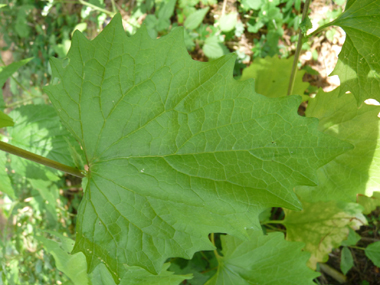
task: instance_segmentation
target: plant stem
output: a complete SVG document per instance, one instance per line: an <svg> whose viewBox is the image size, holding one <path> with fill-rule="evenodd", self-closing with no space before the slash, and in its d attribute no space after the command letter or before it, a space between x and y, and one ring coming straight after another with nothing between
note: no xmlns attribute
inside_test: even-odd
<svg viewBox="0 0 380 285"><path fill-rule="evenodd" d="M77 169L60 163L41 156L14 146L7 143L3 142L0 141L0 150L2 150L9 153L29 160L49 167L65 172L77 177L84 178L85 176L81 171Z"/></svg>
<svg viewBox="0 0 380 285"><path fill-rule="evenodd" d="M349 246L347 247L357 249L364 250L365 250L365 248L356 246Z"/></svg>
<svg viewBox="0 0 380 285"><path fill-rule="evenodd" d="M100 12L102 12L110 16L111 17L112 17L116 14L115 12L111 12L107 10L103 9L92 4L82 0L78 0L79 3L81 4L89 7Z"/></svg>
<svg viewBox="0 0 380 285"><path fill-rule="evenodd" d="M284 222L284 220L269 220L267 221L266 221L262 223L261 224L261 225L270 224L283 224Z"/></svg>
<svg viewBox="0 0 380 285"><path fill-rule="evenodd" d="M227 1L228 0L224 0L223 3L221 16L222 18L225 14L226 7Z"/></svg>
<svg viewBox="0 0 380 285"><path fill-rule="evenodd" d="M324 263L319 263L320 269L327 274L333 278L341 284L346 283L347 279L344 275L328 265Z"/></svg>
<svg viewBox="0 0 380 285"><path fill-rule="evenodd" d="M302 43L303 35L302 31L300 28L299 35L299 36L297 44L296 52L294 56L294 59L291 74L288 89L287 95L291 95L292 94L295 80L295 76L297 71L297 65L300 53L302 47ZM302 21L302 22L306 19L309 6L310 2L310 0L306 0L305 3L303 10Z"/></svg>
<svg viewBox="0 0 380 285"><path fill-rule="evenodd" d="M217 259L219 259L221 256L218 254L214 239L214 233L211 233L211 237L210 235L211 241L212 243L215 247L214 253Z"/></svg>

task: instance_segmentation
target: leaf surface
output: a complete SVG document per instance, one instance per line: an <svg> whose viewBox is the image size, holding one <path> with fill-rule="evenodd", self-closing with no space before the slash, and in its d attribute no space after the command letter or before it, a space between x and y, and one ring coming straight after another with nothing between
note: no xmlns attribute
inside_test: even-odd
<svg viewBox="0 0 380 285"><path fill-rule="evenodd" d="M325 202L309 203L303 202L303 210L299 212L284 209L285 214L285 218L283 222L287 230L286 239L290 241L299 241L305 244L304 250L310 252L311 256L308 262L309 268L316 269L316 262L326 262L329 254L333 248L339 247L342 241L348 238L349 228L357 229L362 225L367 223L365 217L361 214L362 208L359 204L330 201L332 202Z"/></svg>
<svg viewBox="0 0 380 285"><path fill-rule="evenodd" d="M378 241L371 244L366 247L365 252L366 256L373 262L375 266L380 267L380 241Z"/></svg>
<svg viewBox="0 0 380 285"><path fill-rule="evenodd" d="M202 22L204 18L209 10L209 7L208 7L201 9L197 10L193 13L189 15L186 19L184 23L185 28L191 30L193 30L197 28Z"/></svg>
<svg viewBox="0 0 380 285"><path fill-rule="evenodd" d="M367 215L368 214L369 214L373 211L378 207L380 207L380 191L374 191L372 197L362 196L364 195L358 195L358 203L364 207L364 209L363 213Z"/></svg>
<svg viewBox="0 0 380 285"><path fill-rule="evenodd" d="M11 118L6 114L1 111L0 112L0 128L12 126L14 126L14 122L13 122L12 118Z"/></svg>
<svg viewBox="0 0 380 285"><path fill-rule="evenodd" d="M343 13L334 21L328 25L336 25L342 27L346 33L346 38L340 54L338 62L332 74L333 75L338 75L341 83L341 96L347 91L351 91L355 96L358 105L361 105L365 99L372 98L380 101L380 54L378 44L380 40L380 4L378 0L360 0L350 4L348 9Z"/></svg>
<svg viewBox="0 0 380 285"><path fill-rule="evenodd" d="M233 79L232 72L235 59L233 54L208 63L192 61L183 44L183 29L177 29L166 36L154 41L143 28L131 38L126 37L119 14L95 40L89 42L80 32L75 32L68 58L69 63L65 68L60 60L52 59L53 77L58 77L57 84L45 88L62 121L83 147L89 168L86 191L79 210L75 252L82 251L86 256L91 271L102 259L117 279L123 277L124 265L142 267L153 273L159 273L167 257L191 258L195 251L214 249L207 236L211 232L223 232L245 238L245 227L259 227L258 215L264 208L276 206L298 209L299 203L292 189L297 184L313 185L317 182L314 170L352 147L317 131L317 120L299 117L296 112L300 102L299 97L269 98L255 93L252 81L239 82Z"/></svg>
<svg viewBox="0 0 380 285"><path fill-rule="evenodd" d="M251 78L255 79L255 91L260 94L274 98L286 96L293 62L293 56L287 59L281 59L277 56L271 57L268 56L264 58L256 58L252 64L247 68L244 69L241 79L244 80ZM293 95L303 95L309 84L301 80L306 71L300 69L296 74L293 91Z"/></svg>
<svg viewBox="0 0 380 285"><path fill-rule="evenodd" d="M349 270L354 266L354 261L350 250L345 246L344 246L341 253L341 260L340 267L344 275L346 275Z"/></svg>
<svg viewBox="0 0 380 285"><path fill-rule="evenodd" d="M319 119L319 129L325 133L350 143L355 147L353 149L341 155L322 167L317 171L319 184L318 186L302 186L296 187L296 193L301 196L303 200L310 202L335 200L340 201L352 202L356 201L357 194L361 194L371 196L373 192L380 189L380 177L378 174L380 166L380 156L379 119L377 115L380 111L380 106L364 105L358 109L355 98L352 94L345 94L345 98L339 97L340 90L338 88L331 92L327 93L320 90L314 99L310 99L306 113L306 117L315 117Z"/></svg>
<svg viewBox="0 0 380 285"><path fill-rule="evenodd" d="M223 257L218 257L219 265L218 270L215 276L210 279L205 285L230 284L237 284L241 285L248 284L259 284L263 285L268 284L276 285L297 284L315 284L311 281L319 275L319 274L309 269L306 265L306 263L310 255L301 251L303 244L294 242L285 241L283 233L271 233L268 235L263 235L261 231L248 230L250 240L243 241L237 238L230 236L221 236Z"/></svg>

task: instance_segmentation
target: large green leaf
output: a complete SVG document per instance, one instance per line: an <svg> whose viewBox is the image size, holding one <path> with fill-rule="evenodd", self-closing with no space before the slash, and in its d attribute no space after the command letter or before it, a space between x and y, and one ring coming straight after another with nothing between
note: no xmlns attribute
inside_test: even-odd
<svg viewBox="0 0 380 285"><path fill-rule="evenodd" d="M292 188L298 184L314 185L316 181L315 170L338 155L348 150L352 146L317 131L317 119L299 117L296 111L300 103L300 97L269 98L255 93L252 79L240 82L233 79L232 72L235 61L234 55L226 56L208 63L192 61L183 44L183 29L176 29L167 36L153 41L143 28L131 38L126 37L119 14L95 40L89 42L79 31L75 33L67 60L52 59L51 63L56 85L47 86L46 91L65 125L80 143L83 148L89 168L84 197L79 210L75 252L82 251L86 255L90 271L102 260L120 279L125 265L142 267L157 274L168 257L190 258L197 251L214 249L207 236L211 232L223 232L245 238L245 227L259 227L258 215L265 207L280 206L298 210L300 206Z"/></svg>
<svg viewBox="0 0 380 285"><path fill-rule="evenodd" d="M262 58L256 58L252 64L248 68L244 69L241 79L244 80L250 78L255 79L255 91L260 94L273 98L287 96L287 92L293 63L293 56L287 59L281 59L277 56L272 57L268 57ZM307 82L303 82L302 79L306 71L302 70L301 71L297 71L293 90L292 94L298 95L302 96L309 85Z"/></svg>
<svg viewBox="0 0 380 285"><path fill-rule="evenodd" d="M237 238L230 236L222 236L223 257L218 257L219 265L218 270L215 276L210 279L205 285L216 285L221 284L230 285L261 284L259 285L269 284L273 285L300 284L315 284L311 281L319 275L308 268L306 264L310 254L301 251L303 244L294 242L285 241L283 233L274 233L264 236L261 231L248 230L250 240L243 241Z"/></svg>
<svg viewBox="0 0 380 285"><path fill-rule="evenodd" d="M353 93L359 106L366 98L373 98L380 101L380 53L378 43L380 40L380 6L378 0L360 0L350 4L348 9L327 26L336 25L342 27L346 33L346 38L336 66L332 74L339 76L341 84L341 95L350 90Z"/></svg>
<svg viewBox="0 0 380 285"><path fill-rule="evenodd" d="M352 202L356 201L357 194L364 194L371 197L373 192L380 189L380 178L379 174L380 162L380 153L379 122L378 114L380 110L380 106L364 105L358 109L355 98L352 94L346 94L344 98L339 97L339 87L330 93L326 93L320 90L315 98L309 100L309 104L306 112L306 116L311 117L315 117L319 119L319 129L325 133L353 144L355 148L338 157L318 170L318 175L319 185L314 187L305 186L297 187L296 192L305 200L309 202L334 200L341 201Z"/></svg>
<svg viewBox="0 0 380 285"><path fill-rule="evenodd" d="M346 240L349 234L349 228L357 229L362 225L366 224L366 219L361 213L363 208L359 205L354 203L349 203L330 201L332 202L325 202L309 203L303 202L304 209L298 212L285 209L285 218L283 222L287 230L286 239L290 241L297 241L305 243L304 250L310 252L311 256L308 262L309 268L316 269L316 262L326 262L329 254L333 248L339 247L343 240Z"/></svg>

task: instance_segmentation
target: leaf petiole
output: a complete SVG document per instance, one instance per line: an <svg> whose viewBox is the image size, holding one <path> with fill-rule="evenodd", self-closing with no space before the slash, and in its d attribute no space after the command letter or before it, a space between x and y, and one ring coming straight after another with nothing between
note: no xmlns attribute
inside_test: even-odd
<svg viewBox="0 0 380 285"><path fill-rule="evenodd" d="M33 153L17 147L4 142L0 142L0 150L4 151L9 153L26 159L46 166L53 168L72 175L80 178L84 178L85 176L81 170L68 166L52 160L39 155Z"/></svg>

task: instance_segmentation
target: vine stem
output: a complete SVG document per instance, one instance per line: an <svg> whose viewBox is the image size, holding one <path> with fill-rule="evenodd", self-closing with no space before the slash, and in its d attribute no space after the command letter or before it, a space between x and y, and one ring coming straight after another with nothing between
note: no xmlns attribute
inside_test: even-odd
<svg viewBox="0 0 380 285"><path fill-rule="evenodd" d="M296 52L294 56L294 59L291 74L288 89L287 95L291 95L292 94L295 80L295 77L297 69L297 65L300 53L302 47L302 43L303 35L302 31L300 28L299 35L299 36L297 44ZM306 18L310 3L310 0L306 0L305 3L303 10L302 21L303 23Z"/></svg>
<svg viewBox="0 0 380 285"><path fill-rule="evenodd" d="M4 151L9 153L26 159L46 166L53 168L80 178L84 178L85 176L81 171L77 169L60 163L44 157L33 153L22 149L4 142L0 141L0 150Z"/></svg>
<svg viewBox="0 0 380 285"><path fill-rule="evenodd" d="M217 259L221 258L222 257L218 254L217 249L215 243L214 237L214 233L211 233L210 237L211 239L212 244L216 247L215 248L214 253Z"/></svg>

